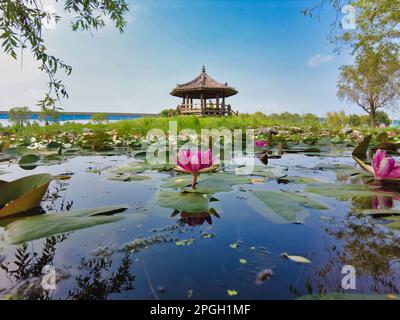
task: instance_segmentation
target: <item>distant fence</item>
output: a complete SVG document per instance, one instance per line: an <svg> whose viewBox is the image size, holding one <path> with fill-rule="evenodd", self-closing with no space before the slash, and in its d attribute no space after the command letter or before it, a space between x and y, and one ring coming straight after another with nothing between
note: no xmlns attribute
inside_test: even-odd
<svg viewBox="0 0 400 320"><path fill-rule="evenodd" d="M137 113L118 113L96 112L60 112L59 115L58 121L65 121L86 120L90 120L96 114L107 114L107 120L128 120L140 118L145 117L157 117L159 114ZM8 111L0 111L0 120L9 120ZM39 118L40 112L30 112L30 120L38 120Z"/></svg>

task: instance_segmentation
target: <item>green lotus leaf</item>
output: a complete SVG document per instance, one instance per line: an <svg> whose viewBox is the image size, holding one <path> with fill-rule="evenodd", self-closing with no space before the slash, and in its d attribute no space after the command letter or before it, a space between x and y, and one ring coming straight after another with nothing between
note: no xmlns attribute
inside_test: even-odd
<svg viewBox="0 0 400 320"><path fill-rule="evenodd" d="M297 214L308 208L323 210L329 209L327 206L315 200L308 197L308 196L291 192L260 190L255 190L251 193L271 210L270 211L276 216L267 215L266 210L259 209L255 206L252 206L254 209L274 222L301 222L303 217ZM251 198L248 202L251 203Z"/></svg>
<svg viewBox="0 0 400 320"><path fill-rule="evenodd" d="M75 230L87 228L97 225L118 221L124 218L122 215L113 215L124 211L128 208L124 206L112 206L107 207L84 209L60 213L49 213L42 215L26 217L12 222L6 226L7 237L12 244L17 244L37 239L43 238L62 233L70 232Z"/></svg>
<svg viewBox="0 0 400 320"><path fill-rule="evenodd" d="M39 205L45 193L52 178L51 174L36 174L9 182L1 183L0 186L0 218L12 215L32 209Z"/></svg>
<svg viewBox="0 0 400 320"><path fill-rule="evenodd" d="M208 211L208 197L204 194L188 192L173 192L162 190L158 193L157 201L159 206L187 212L204 212Z"/></svg>
<svg viewBox="0 0 400 320"><path fill-rule="evenodd" d="M323 183L319 184L311 184L305 188L305 192L313 193L324 196L328 197L348 199L354 197L366 197L378 195L387 195L389 196L393 194L389 192L378 191L379 187L375 186L360 184L332 184Z"/></svg>

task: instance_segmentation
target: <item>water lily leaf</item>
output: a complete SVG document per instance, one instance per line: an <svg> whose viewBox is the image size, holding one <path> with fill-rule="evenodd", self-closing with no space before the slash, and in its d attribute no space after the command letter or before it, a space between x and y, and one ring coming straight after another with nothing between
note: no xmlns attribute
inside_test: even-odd
<svg viewBox="0 0 400 320"><path fill-rule="evenodd" d="M322 180L310 177L294 176L291 176L283 178L289 182L291 182L301 184L306 184L319 183L323 183L323 181Z"/></svg>
<svg viewBox="0 0 400 320"><path fill-rule="evenodd" d="M387 142L381 142L383 143L379 143L373 147L373 149L374 151L379 149L383 150L392 151L396 151L400 146L400 144L399 143Z"/></svg>
<svg viewBox="0 0 400 320"><path fill-rule="evenodd" d="M227 173L216 173L212 174L201 174L197 181L196 189L190 189L186 190L187 192L196 193L212 194L220 192L228 192L232 190L234 185L252 184L252 180L249 178L244 176ZM192 180L192 175L178 175L180 176L164 179L165 183L160 187L169 188L183 188L190 185Z"/></svg>
<svg viewBox="0 0 400 320"><path fill-rule="evenodd" d="M380 132L376 137L376 141L379 145L379 143L384 143L388 142L389 139L388 134L387 132Z"/></svg>
<svg viewBox="0 0 400 320"><path fill-rule="evenodd" d="M238 243L236 242L237 243L233 243L229 245L231 247L229 248L236 249L238 248Z"/></svg>
<svg viewBox="0 0 400 320"><path fill-rule="evenodd" d="M203 194L187 192L173 192L162 190L158 194L157 200L160 207L166 207L186 212L204 212L208 211L208 197Z"/></svg>
<svg viewBox="0 0 400 320"><path fill-rule="evenodd" d="M363 140L359 144L353 151L352 154L354 157L361 158L365 158L368 150L369 144L371 140L372 135L366 135Z"/></svg>
<svg viewBox="0 0 400 320"><path fill-rule="evenodd" d="M289 259L297 263L308 264L312 262L308 259L304 257L296 255L290 255L285 252L280 255L283 257Z"/></svg>
<svg viewBox="0 0 400 320"><path fill-rule="evenodd" d="M287 175L287 170L289 170L285 167L277 166L276 167L268 166L265 167L255 166L252 171L248 173L252 176L259 176L268 178L275 179L283 177ZM238 168L237 171L238 174L241 174L241 168Z"/></svg>
<svg viewBox="0 0 400 320"><path fill-rule="evenodd" d="M239 293L235 290L233 289L228 289L227 292L228 295L231 296L235 296Z"/></svg>
<svg viewBox="0 0 400 320"><path fill-rule="evenodd" d="M0 153L4 153L8 150L10 146L10 142L8 141L2 141L4 142L0 143Z"/></svg>
<svg viewBox="0 0 400 320"><path fill-rule="evenodd" d="M321 203L308 197L308 196L296 194L291 192L287 192L267 191L256 190L251 193L262 202L275 214L281 218L279 219L272 219L275 217L270 217L273 222L293 222L300 221L303 219L297 214L307 208L311 208L315 209L322 210L328 209L328 207ZM263 215L265 215L265 211L264 209Z"/></svg>
<svg viewBox="0 0 400 320"><path fill-rule="evenodd" d="M341 164L335 163L336 164L319 163L314 166L313 169L320 170L329 170L340 171L353 170L356 168L353 166L345 164Z"/></svg>
<svg viewBox="0 0 400 320"><path fill-rule="evenodd" d="M0 218L5 217L29 210L38 206L40 203L45 193L52 178L51 174L36 174L38 175L33 175L9 182L0 184Z"/></svg>
<svg viewBox="0 0 400 320"><path fill-rule="evenodd" d="M400 229L400 217L398 216L392 216L394 217L384 218L389 222L388 224L384 224L385 227L390 229L399 231Z"/></svg>
<svg viewBox="0 0 400 320"><path fill-rule="evenodd" d="M152 178L149 176L135 174L131 174L127 173L128 174L119 174L109 175L107 178L107 179L117 181L128 182L135 181L139 181L148 180Z"/></svg>
<svg viewBox="0 0 400 320"><path fill-rule="evenodd" d="M329 293L322 295L318 294L314 295L305 295L298 298L298 300L400 300L400 295L388 294L379 294L373 295L369 294L347 293Z"/></svg>
<svg viewBox="0 0 400 320"><path fill-rule="evenodd" d="M375 217L379 217L390 216L400 215L400 210L391 209L387 208L389 209L369 209L361 210L361 214L362 212L363 214Z"/></svg>
<svg viewBox="0 0 400 320"><path fill-rule="evenodd" d="M43 215L27 217L13 222L6 226L6 230L8 238L12 244L17 244L54 235L69 232L80 229L88 228L93 226L117 221L123 219L122 215L113 215L124 211L128 208L124 206L111 206L107 207L86 209L77 210L61 213L48 213Z"/></svg>
<svg viewBox="0 0 400 320"><path fill-rule="evenodd" d="M383 196L384 195L391 195L391 192L377 191L379 187L375 186L359 184L322 184L313 184L306 187L304 191L306 192L313 193L328 197L348 199L354 197L368 197L373 196L378 194Z"/></svg>
<svg viewBox="0 0 400 320"><path fill-rule="evenodd" d="M175 242L176 245L179 246L187 246L191 245L194 241L194 238L190 238L188 239L180 240Z"/></svg>
<svg viewBox="0 0 400 320"><path fill-rule="evenodd" d="M18 163L19 163L20 167L24 169L29 170L33 169L37 166L39 161L40 161L40 156L36 154L26 154L22 156Z"/></svg>
<svg viewBox="0 0 400 320"><path fill-rule="evenodd" d="M109 170L111 171L108 172L117 174L134 173L141 173L147 171L160 171L158 172L168 171L172 170L175 166L176 165L168 164L152 164L140 162L134 162L115 169Z"/></svg>

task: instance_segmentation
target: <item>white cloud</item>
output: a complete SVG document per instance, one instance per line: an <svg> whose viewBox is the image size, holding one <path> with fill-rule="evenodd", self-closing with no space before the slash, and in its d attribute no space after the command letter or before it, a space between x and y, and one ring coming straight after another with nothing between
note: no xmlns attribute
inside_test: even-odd
<svg viewBox="0 0 400 320"><path fill-rule="evenodd" d="M325 55L320 53L318 53L309 59L307 63L309 67L314 68L315 68L323 64L328 63L333 60L333 56L329 55Z"/></svg>

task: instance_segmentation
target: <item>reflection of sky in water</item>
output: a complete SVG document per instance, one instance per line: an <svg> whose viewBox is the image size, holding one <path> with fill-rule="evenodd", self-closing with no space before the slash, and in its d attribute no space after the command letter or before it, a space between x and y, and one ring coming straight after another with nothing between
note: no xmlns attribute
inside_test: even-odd
<svg viewBox="0 0 400 320"><path fill-rule="evenodd" d="M209 219L203 214L197 215L190 220L187 214L158 206L155 197L162 179L170 174L154 172L141 174L151 175L152 179L136 182L119 182L107 180L107 169L120 166L133 161L123 156L92 156L74 158L62 164L25 171L15 165L0 164L0 169L6 172L0 179L10 180L30 174L44 172L55 174L70 172L75 173L69 181L51 183L50 196L43 204L43 209L57 211L68 203L74 209L123 204L129 206L124 220L68 233L66 239L57 244L53 264L59 270L63 270L70 276L60 282L51 298L66 298L69 291L74 292L74 298L108 298L153 299L154 295L166 299L188 298L188 291L193 290L192 298L199 299L227 298L226 289L235 289L238 293L237 298L260 299L278 299L293 298L319 290L340 291L341 276L340 271L343 264L354 264L358 273L357 292L370 293L392 293L394 289L388 284L400 285L398 259L400 255L400 246L398 240L386 232L382 226L375 226L370 218L347 215L352 208L371 208L373 199L339 201L333 198L314 197L330 207L328 211L309 210L304 224L276 224L268 220L265 207L258 208L249 191L256 189L301 191L305 186L296 183L280 184L271 179L262 184L235 186L234 191L214 194L215 200L208 205L218 214ZM318 178L327 182L335 182L337 177L333 171L313 170L315 164L328 163L354 164L350 157L308 157L296 154L288 154L279 159L270 160L270 165L289 166L288 175ZM162 236L168 242L152 243L127 257L117 249L135 239L150 239ZM104 288L90 290L78 281L79 275L103 281ZM280 257L281 252L306 256L312 261L311 265L298 264ZM110 289L113 283L122 279L132 282L134 289L119 294ZM265 269L273 269L274 276L261 285L254 284L258 273ZM1 270L0 275L0 288L6 288L19 281ZM6 262L12 262L17 248L22 246L6 246L0 253L6 256ZM43 239L30 242L27 251L42 253ZM193 244L180 246L175 245L175 239L184 240L194 238ZM110 264L107 270L100 268L101 262ZM112 272L124 270L116 279ZM235 250L229 246L234 243L239 243ZM239 259L245 259L248 263L240 264ZM12 271L16 267L11 263L8 267ZM158 287L165 288L159 292Z"/></svg>

